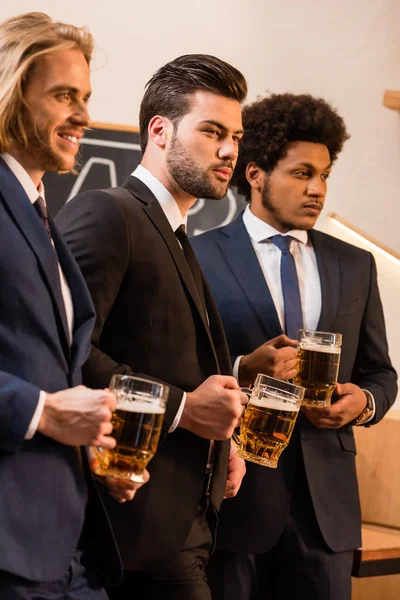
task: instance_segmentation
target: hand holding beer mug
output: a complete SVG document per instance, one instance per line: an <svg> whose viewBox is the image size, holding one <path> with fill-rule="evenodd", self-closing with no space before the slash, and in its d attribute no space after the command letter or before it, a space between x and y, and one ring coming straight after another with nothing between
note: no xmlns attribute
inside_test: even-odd
<svg viewBox="0 0 400 600"><path fill-rule="evenodd" d="M300 329L298 335L297 374L293 380L295 384L302 386L306 389L303 405L318 407L326 407L331 405L331 397L337 382L341 350L342 335L338 333L329 333Z"/></svg>
<svg viewBox="0 0 400 600"><path fill-rule="evenodd" d="M233 439L238 448L238 455L248 461L264 466L277 468L279 458L282 452L288 446L304 395L304 388L285 381L278 380L262 374L258 374L250 395L240 428L240 434L233 433ZM243 387L241 391L246 391Z"/></svg>
<svg viewBox="0 0 400 600"><path fill-rule="evenodd" d="M110 390L116 395L117 405L112 418L113 429L111 434L116 440L116 446L113 450L94 446L94 450L98 463L93 470L97 475L125 479L136 482L144 482L143 474L147 465L156 452L164 417L169 390L168 386L136 376L114 375L110 383Z"/></svg>

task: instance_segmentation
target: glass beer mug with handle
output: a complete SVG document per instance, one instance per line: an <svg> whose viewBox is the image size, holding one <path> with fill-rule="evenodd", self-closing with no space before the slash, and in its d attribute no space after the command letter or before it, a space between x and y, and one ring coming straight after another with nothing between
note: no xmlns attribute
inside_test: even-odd
<svg viewBox="0 0 400 600"><path fill-rule="evenodd" d="M333 333L314 331L302 329L298 331L297 374L293 380L295 384L305 387L305 396L303 401L303 405L318 407L328 407L331 403L331 397L337 382L341 351L342 335L338 333Z"/></svg>
<svg viewBox="0 0 400 600"><path fill-rule="evenodd" d="M304 395L304 388L286 381L282 381L262 374L258 374L252 389L240 388L250 396L240 427L240 431L233 434L233 439L237 446L238 455L248 461L264 466L276 468L281 454L289 443Z"/></svg>
<svg viewBox="0 0 400 600"><path fill-rule="evenodd" d="M116 447L112 450L99 447L93 448L97 460L93 470L97 475L114 477L139 482L143 482L143 474L147 465L154 455L157 449L168 398L169 389L166 385L135 376L119 375L113 375L110 384L110 390L116 395L117 405L112 417L113 430L111 434L116 440Z"/></svg>

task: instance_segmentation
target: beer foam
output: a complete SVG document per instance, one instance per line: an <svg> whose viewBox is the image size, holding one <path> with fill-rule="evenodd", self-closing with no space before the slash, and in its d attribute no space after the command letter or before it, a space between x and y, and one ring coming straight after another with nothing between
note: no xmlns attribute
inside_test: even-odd
<svg viewBox="0 0 400 600"><path fill-rule="evenodd" d="M117 410L122 410L128 412L138 413L155 414L165 414L165 408L155 403L148 402L141 400L130 400L128 397L127 399L119 400L117 403Z"/></svg>
<svg viewBox="0 0 400 600"><path fill-rule="evenodd" d="M302 341L304 342L299 342L299 347L304 350L319 352L321 353L338 354L340 353L340 347L334 346L323 346L316 344L311 343L313 342L306 342Z"/></svg>
<svg viewBox="0 0 400 600"><path fill-rule="evenodd" d="M280 396L273 394L267 394L269 395L262 398L252 398L250 404L256 406L260 408L267 408L276 410L284 412L289 412L298 411L300 407L300 399L297 404L294 400L290 400L286 401L282 400Z"/></svg>

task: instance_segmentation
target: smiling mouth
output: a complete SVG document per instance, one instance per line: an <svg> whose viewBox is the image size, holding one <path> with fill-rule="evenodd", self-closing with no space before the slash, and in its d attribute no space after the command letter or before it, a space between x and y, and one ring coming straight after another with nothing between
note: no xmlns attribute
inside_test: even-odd
<svg viewBox="0 0 400 600"><path fill-rule="evenodd" d="M64 140L74 145L74 146L78 146L80 142L80 138L79 138L76 136L59 133L58 135Z"/></svg>

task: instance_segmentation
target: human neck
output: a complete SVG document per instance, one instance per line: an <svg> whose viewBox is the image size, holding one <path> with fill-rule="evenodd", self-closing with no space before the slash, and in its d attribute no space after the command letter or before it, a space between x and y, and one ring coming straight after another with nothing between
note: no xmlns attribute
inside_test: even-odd
<svg viewBox="0 0 400 600"><path fill-rule="evenodd" d="M14 145L9 151L9 153L25 170L31 178L37 189L44 175L44 170L39 167L31 156Z"/></svg>
<svg viewBox="0 0 400 600"><path fill-rule="evenodd" d="M164 185L173 197L181 213L182 217L186 217L187 211L193 206L197 199L197 198L183 191L170 174L165 164L159 164L145 155L142 160L141 165L145 168Z"/></svg>

